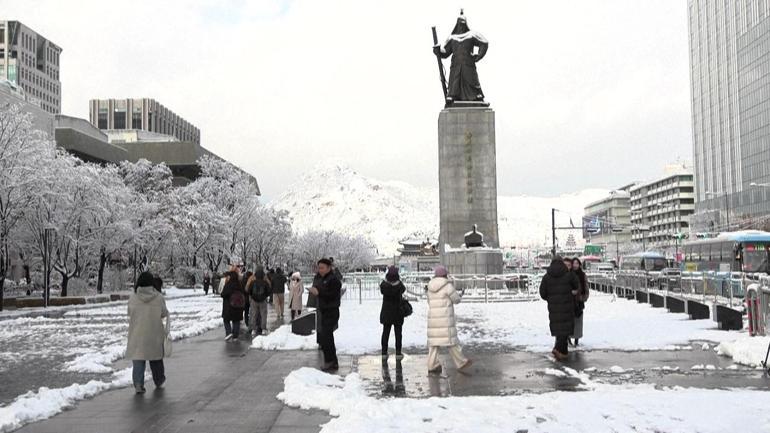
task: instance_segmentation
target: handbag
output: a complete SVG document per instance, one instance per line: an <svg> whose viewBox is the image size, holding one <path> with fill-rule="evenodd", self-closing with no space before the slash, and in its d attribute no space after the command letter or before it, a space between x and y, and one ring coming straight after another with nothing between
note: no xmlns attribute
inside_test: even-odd
<svg viewBox="0 0 770 433"><path fill-rule="evenodd" d="M399 309L401 314L403 318L410 316L413 312L413 308L409 301L403 298L401 298L399 305Z"/></svg>
<svg viewBox="0 0 770 433"><path fill-rule="evenodd" d="M170 316L166 316L165 336L163 346L163 350L164 358L172 356L172 341L170 335Z"/></svg>

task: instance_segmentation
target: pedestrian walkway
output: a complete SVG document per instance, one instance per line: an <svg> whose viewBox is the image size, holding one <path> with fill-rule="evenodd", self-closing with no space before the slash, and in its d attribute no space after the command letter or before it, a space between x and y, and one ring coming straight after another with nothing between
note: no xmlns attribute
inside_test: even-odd
<svg viewBox="0 0 770 433"><path fill-rule="evenodd" d="M174 355L166 360L167 383L163 389L155 390L150 381L146 395L135 395L132 388L113 390L81 402L74 408L47 420L28 425L17 431L23 433L114 433L137 432L189 433L206 432L229 433L244 432L303 433L320 431L319 425L331 419L327 414L287 408L274 397L283 390L283 379L291 371L304 366L316 367L322 363L318 351L292 352L270 352L251 349L248 338L232 343L224 342L221 328L197 337L175 343ZM340 357L341 375L350 372L352 364L351 357ZM119 369L129 365L127 361L121 361Z"/></svg>

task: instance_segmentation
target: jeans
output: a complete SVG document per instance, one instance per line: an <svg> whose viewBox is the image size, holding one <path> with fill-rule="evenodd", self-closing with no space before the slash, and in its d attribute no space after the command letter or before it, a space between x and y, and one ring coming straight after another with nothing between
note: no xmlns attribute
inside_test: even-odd
<svg viewBox="0 0 770 433"><path fill-rule="evenodd" d="M150 360L149 362L153 380L156 386L159 386L165 382L165 374L163 359L158 360ZM145 378L144 378L146 367L146 360L132 360L133 366L132 376L134 385L144 386Z"/></svg>
<svg viewBox="0 0 770 433"><path fill-rule="evenodd" d="M239 336L240 325L240 321L231 321L224 319L223 318L224 323L224 327L227 335L233 334L233 338L238 338Z"/></svg>
<svg viewBox="0 0 770 433"><path fill-rule="evenodd" d="M333 333L339 319L339 308L331 308L329 309L324 309L321 319L320 341L324 356L324 360L326 364L338 364Z"/></svg>
<svg viewBox="0 0 770 433"><path fill-rule="evenodd" d="M555 339L555 344L554 348L559 352L564 355L568 354L568 343L569 337L567 336L556 336Z"/></svg>
<svg viewBox="0 0 770 433"><path fill-rule="evenodd" d="M384 324L381 339L382 354L387 354L388 352L389 339L391 327L394 327L395 339L396 354L401 354L402 344L402 324Z"/></svg>

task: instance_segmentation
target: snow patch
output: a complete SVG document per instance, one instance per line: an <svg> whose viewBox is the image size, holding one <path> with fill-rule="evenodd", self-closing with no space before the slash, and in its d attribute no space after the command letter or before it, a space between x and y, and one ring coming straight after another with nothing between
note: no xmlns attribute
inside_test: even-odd
<svg viewBox="0 0 770 433"><path fill-rule="evenodd" d="M766 337L753 337L745 335L737 339L730 341L723 341L717 347L717 353L724 356L731 357L735 363L748 366L755 367L761 366L761 362L764 361L770 341L770 336Z"/></svg>
<svg viewBox="0 0 770 433"><path fill-rule="evenodd" d="M252 342L251 349L276 350L280 351L285 350L317 350L316 335L312 334L308 336L302 336L291 333L291 325L283 325L267 335L257 336Z"/></svg>

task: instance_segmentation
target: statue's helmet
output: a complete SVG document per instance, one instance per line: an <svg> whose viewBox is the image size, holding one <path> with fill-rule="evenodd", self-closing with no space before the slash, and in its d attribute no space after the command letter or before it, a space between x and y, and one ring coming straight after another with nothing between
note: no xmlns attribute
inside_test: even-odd
<svg viewBox="0 0 770 433"><path fill-rule="evenodd" d="M451 34L463 34L469 31L469 28L467 24L467 20L463 10L461 8L460 14L457 19L456 25L453 30Z"/></svg>

